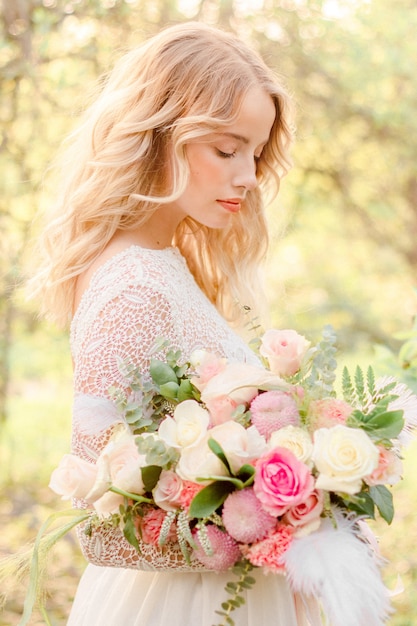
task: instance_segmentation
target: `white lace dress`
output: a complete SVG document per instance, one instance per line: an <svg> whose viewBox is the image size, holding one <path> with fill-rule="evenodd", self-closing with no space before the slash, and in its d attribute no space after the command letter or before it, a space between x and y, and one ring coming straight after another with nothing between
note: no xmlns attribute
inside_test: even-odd
<svg viewBox="0 0 417 626"><path fill-rule="evenodd" d="M108 439L113 427L121 418L107 397L110 385L127 386L119 367L123 361L138 364L144 373L148 370L150 349L157 337L166 337L187 356L197 348L204 348L235 360L254 360L254 356L244 343L229 327L197 286L183 258L175 247L158 251L132 246L105 262L94 275L74 317L71 330L71 344L75 370L75 396L73 422L73 452L86 460L94 460ZM212 626L221 620L214 612L227 597L223 589L231 574L218 574L184 563L180 552L172 548L163 554L156 548L144 546L140 556L116 529L96 532L90 538L80 531L79 536L84 554L89 562L80 582L67 626ZM236 626L299 626L306 623L300 614L297 619L296 603L284 577L277 575L266 575L256 570L257 584L247 593L246 604L233 613Z"/></svg>

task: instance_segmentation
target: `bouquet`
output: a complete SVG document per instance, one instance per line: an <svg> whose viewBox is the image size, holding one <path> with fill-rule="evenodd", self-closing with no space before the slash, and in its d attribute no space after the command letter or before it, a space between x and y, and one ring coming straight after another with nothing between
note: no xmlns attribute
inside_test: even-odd
<svg viewBox="0 0 417 626"><path fill-rule="evenodd" d="M364 519L379 515L390 524L394 514L392 494L389 487L402 478L401 447L406 444L417 421L417 399L406 386L391 378L376 379L371 367L365 374L358 367L352 377L346 368L343 372L340 397L336 396L335 334L329 326L316 346L293 330L270 330L253 342L260 360L259 366L232 362L200 349L187 359L163 340L158 341L150 366L150 378L146 379L134 368L125 364L125 374L129 382L129 394L113 387L110 392L121 413L121 421L94 465L68 454L52 474L50 487L64 498L79 497L91 504L86 532L94 533L103 521L122 528L125 538L140 552L140 541L160 546L176 543L188 563L197 561L212 571L231 571L231 580L225 588L225 601L216 612L224 624L234 624L230 614L244 602L241 592L256 583L250 570L261 567L265 572L287 576L292 590L306 598L319 598L325 615L333 626L382 625L390 612L389 595L380 575L382 560Z"/></svg>

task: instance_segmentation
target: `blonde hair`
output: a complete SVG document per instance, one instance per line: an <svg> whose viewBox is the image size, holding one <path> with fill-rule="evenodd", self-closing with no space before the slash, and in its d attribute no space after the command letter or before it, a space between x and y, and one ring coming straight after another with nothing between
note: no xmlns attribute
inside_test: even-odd
<svg viewBox="0 0 417 626"><path fill-rule="evenodd" d="M57 214L45 230L40 248L44 251L43 264L36 278L38 292L42 292L43 313L65 325L71 317L77 277L86 270L104 249L118 229L127 230L140 226L163 204L177 199L187 186L189 171L185 148L188 142L231 123L235 119L244 96L254 86L260 87L274 99L276 117L269 140L258 163L257 176L262 189L278 192L280 179L289 167L288 148L291 138L290 101L285 89L256 53L232 35L201 23L189 22L167 28L121 58L107 78L96 101L86 111L82 124L71 136L60 163L63 180L55 210ZM260 188L248 192L241 211L226 229L211 230L187 218L178 226L173 242L184 255L197 282L208 297L229 320L237 320L244 305L256 308L259 263L266 251L268 239ZM168 156L172 173L166 177Z"/></svg>

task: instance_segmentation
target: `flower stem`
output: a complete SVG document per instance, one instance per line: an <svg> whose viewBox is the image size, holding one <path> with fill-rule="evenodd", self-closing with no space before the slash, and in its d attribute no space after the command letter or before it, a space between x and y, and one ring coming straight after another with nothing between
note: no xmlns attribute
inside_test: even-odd
<svg viewBox="0 0 417 626"><path fill-rule="evenodd" d="M121 495L131 500L142 503L147 503L152 504L154 500L135 494L131 493L113 486L108 490L119 495Z"/></svg>

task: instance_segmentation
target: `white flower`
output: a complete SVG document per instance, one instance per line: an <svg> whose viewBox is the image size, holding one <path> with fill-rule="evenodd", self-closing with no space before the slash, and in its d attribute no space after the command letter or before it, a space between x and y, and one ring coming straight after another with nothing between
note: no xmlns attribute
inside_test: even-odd
<svg viewBox="0 0 417 626"><path fill-rule="evenodd" d="M343 425L338 425L331 428L323 428L315 431L314 436L313 460L319 473L316 483L316 488L331 491L336 491L351 494L358 493L361 489L363 479L374 471L378 465L379 451L364 431L358 428L350 428Z"/></svg>
<svg viewBox="0 0 417 626"><path fill-rule="evenodd" d="M311 465L311 459L313 451L313 443L309 434L309 433L302 428L292 425L288 425L272 433L267 447L270 449L278 447L283 447L288 449L301 461L307 465Z"/></svg>
<svg viewBox="0 0 417 626"><path fill-rule="evenodd" d="M179 449L195 445L203 438L207 430L210 419L208 411L199 405L197 401L191 399L180 403L175 409L173 417L169 416L162 421L158 430L159 437L169 446Z"/></svg>
<svg viewBox="0 0 417 626"><path fill-rule="evenodd" d="M255 427L245 428L234 421L230 421L208 430L204 438L195 446L183 449L176 471L182 479L197 482L197 478L207 479L213 476L222 476L229 475L224 465L210 449L207 442L211 437L222 447L233 472L237 472L241 466L259 457L266 449L265 439L259 433Z"/></svg>
<svg viewBox="0 0 417 626"><path fill-rule="evenodd" d="M218 374L212 377L208 382L201 395L201 400L204 402L223 396L228 396L238 404L250 402L258 393L258 389L267 389L272 388L287 389L291 387L277 376L262 368L245 363L230 363Z"/></svg>

